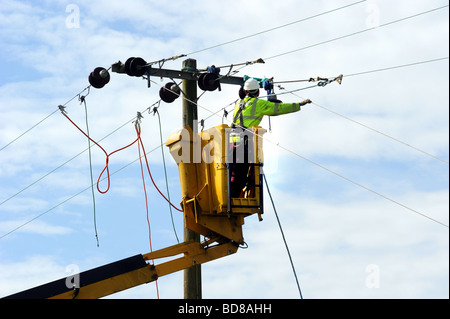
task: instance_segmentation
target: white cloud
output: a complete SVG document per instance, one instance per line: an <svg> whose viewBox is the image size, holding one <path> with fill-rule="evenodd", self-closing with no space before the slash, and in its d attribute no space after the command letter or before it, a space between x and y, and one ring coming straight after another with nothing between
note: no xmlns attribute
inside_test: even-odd
<svg viewBox="0 0 450 319"><path fill-rule="evenodd" d="M313 105L308 105L295 115L271 118L272 132L265 135L266 170L306 298L448 298L448 271L448 232L436 223L362 189L278 147L277 143L313 161L395 199L448 225L448 166L414 150ZM209 47L342 6L338 1L319 1L305 5L292 1L280 3L241 1L222 2L198 1L181 10L181 2L132 1L124 5L115 1L75 2L80 10L80 28L66 28L66 5L50 1L35 5L6 0L0 10L1 43L0 57L7 61L0 85L0 148L87 87L88 74L97 66L107 67L117 61L136 55L152 61ZM442 158L448 160L448 60L344 78L343 83L297 92L300 96ZM243 67L236 76L274 77L275 81L305 79L311 77L344 75L448 56L448 12L439 11L269 60L265 64ZM0 253L5 257L1 272L12 276L0 281L11 288L15 281L23 287L22 275L13 275L13 268L25 263L16 257L29 254L33 248L23 245L31 236L60 238L47 246L59 251L71 250L71 256L61 254L60 259L100 255L102 260L113 261L127 256L127 252L147 248L140 241L145 220L139 166L138 162L111 178L111 193L98 197L101 247L92 254L91 221L90 193L84 193L45 218L26 225L11 241L18 248L13 252L3 247ZM246 221L245 236L250 248L204 266L204 298L298 298L297 292L285 251L267 200L265 219L261 224L253 220ZM379 6L380 24L446 4L441 1L409 2L371 1L313 19L191 55L200 68L265 58L325 41L367 28L368 4ZM0 152L1 201L87 148L87 139L58 112ZM99 140L157 101L159 86L153 82L149 90L145 81L112 72L110 83L101 90L92 89L87 99L91 137ZM89 186L88 156L86 152L1 207L1 231L5 232L38 213ZM171 227L167 219L166 204L149 184L148 188L156 245L163 247L173 244L163 232ZM221 92L208 92L199 99L199 120L237 99L237 88L224 84ZM160 109L164 139L181 126L181 101L162 103ZM158 118L145 112L142 127L145 146L148 152L160 144ZM100 143L109 153L135 139L134 126L130 123ZM160 280L161 298L182 298L181 273ZM137 145L110 157L110 168L113 172L137 158ZM160 148L149 155L151 168L161 189L165 191ZM379 290L365 287L368 264L378 264L381 273ZM38 264L50 263L45 279L37 269L30 274L45 281L60 278L62 265L43 259ZM75 98L67 107L68 114L80 127L85 128L84 109ZM179 203L178 172L165 147L174 202ZM94 180L104 167L105 157L101 150L93 146ZM146 285L120 296L145 297L154 295L154 286ZM221 123L222 112L206 120L207 127ZM278 96L285 102L299 101L298 97L289 94ZM164 63L165 68L180 69L180 60ZM284 84L287 90L297 89L312 83ZM64 235L69 233L77 237L77 249ZM49 251L39 250L36 254L47 256ZM72 216L62 224L59 217Z"/></svg>
<svg viewBox="0 0 450 319"><path fill-rule="evenodd" d="M27 289L32 288L46 282L55 280L54 276L65 276L65 267L56 262L54 257L46 255L44 256L36 256L14 261L5 262L0 265L1 282L0 289L0 293L3 297Z"/></svg>
<svg viewBox="0 0 450 319"><path fill-rule="evenodd" d="M22 232L43 235L65 235L71 233L71 229L67 227L52 225L45 222L39 221L35 221L31 223L27 223L30 219L23 219L23 220L0 222L0 230L2 234L10 231L14 229L18 232Z"/></svg>

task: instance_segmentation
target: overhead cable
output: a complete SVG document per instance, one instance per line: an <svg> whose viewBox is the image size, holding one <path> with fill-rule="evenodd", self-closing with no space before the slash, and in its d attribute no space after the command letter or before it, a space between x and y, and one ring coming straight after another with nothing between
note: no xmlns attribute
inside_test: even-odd
<svg viewBox="0 0 450 319"><path fill-rule="evenodd" d="M282 237L290 262L296 282L298 290L300 295L300 299L303 299L303 297L301 289L292 258L289 249L280 220L271 194L265 174L263 174L264 180L272 205L277 221Z"/></svg>
<svg viewBox="0 0 450 319"><path fill-rule="evenodd" d="M436 11L442 9L449 7L449 4L444 6L439 7L429 10L425 11L406 17L389 22L382 24L378 25L378 26L365 29L328 40L320 42L310 45L296 49L285 52L264 58L265 61L276 58L296 52L314 47L332 42L353 36L377 29L383 27L407 20Z"/></svg>
<svg viewBox="0 0 450 319"><path fill-rule="evenodd" d="M343 118L359 125L374 132L384 136L393 140L394 141L404 145L415 150L435 159L447 164L449 164L449 161L442 159L419 148L402 141L388 134L382 132L367 125L348 117L330 109L314 102L311 103L311 104ZM291 91L290 93L300 98L302 98L300 96Z"/></svg>
<svg viewBox="0 0 450 319"><path fill-rule="evenodd" d="M191 52L185 55L186 56L187 56L195 54L212 49L229 44L243 40L253 37L279 29L295 24L302 22L321 16L334 12L353 6L367 1L368 0L361 0L363 1L358 1L344 6L327 11L311 16L294 21L286 24L269 29L259 32L246 36L229 41L225 42L212 46L202 49Z"/></svg>
<svg viewBox="0 0 450 319"><path fill-rule="evenodd" d="M90 174L90 178L92 187L91 188L91 193L93 205L93 218L95 235L97 243L97 247L99 247L99 240L97 228L96 204L94 187L93 172L92 158L91 147L91 141L89 137L90 135L88 116L88 112L86 100L86 96L80 96L80 100L84 105L85 115L86 131L88 138L87 137L88 145L89 164Z"/></svg>
<svg viewBox="0 0 450 319"><path fill-rule="evenodd" d="M57 108L56 110L52 112L48 115L39 121L28 129L12 140L1 148L0 147L0 152L2 151L15 142L26 134L49 118L53 115L59 110ZM60 106L64 107L73 100L78 97L79 98L83 92L90 89L90 84L89 86L85 88L77 94L71 98L63 104Z"/></svg>
<svg viewBox="0 0 450 319"><path fill-rule="evenodd" d="M161 147L162 158L163 162L164 171L166 187L168 201L171 202L170 193L168 179L167 172L165 156L163 147ZM157 108L155 106L154 110L154 114L157 114L158 118L159 127L160 135L160 145L164 145L162 133L162 127L161 122L160 115ZM179 243L179 239L176 230L173 216L172 207L170 204L168 205L173 229L177 242Z"/></svg>
<svg viewBox="0 0 450 319"><path fill-rule="evenodd" d="M449 57L440 57L442 58L438 58L421 61L405 64L398 65L382 68L365 71L349 74L345 74L341 76L347 78L349 77L356 76L373 73L378 72L385 71L412 66L423 64L440 61L449 59ZM290 83L311 82L316 80L318 79L322 79L319 77L317 78L302 79L292 80L278 80L273 82L273 84L283 84ZM326 79L328 78L323 78Z"/></svg>
<svg viewBox="0 0 450 319"><path fill-rule="evenodd" d="M448 55L447 57L443 57L429 60L422 61L406 64L399 65L395 66L377 69L366 71L355 73L345 75L346 78L349 77L362 75L372 73L390 70L394 69L401 68L418 65L427 63L440 61L449 59Z"/></svg>
<svg viewBox="0 0 450 319"><path fill-rule="evenodd" d="M39 214L27 221L19 225L13 229L6 233L0 236L0 240L1 239L9 235L36 220L52 211L57 208L61 206L71 200L77 197L86 191L91 189L92 185L88 185L90 186L86 187L75 194L69 197L45 211L40 214ZM130 166L136 162L140 160L140 158L136 158L136 159L123 166L115 171L110 173L109 176L111 177L116 174L120 172ZM157 146L151 150L146 153L147 155L155 151L160 147L162 146ZM101 182L107 179L107 177L105 177L99 181L101 181Z"/></svg>

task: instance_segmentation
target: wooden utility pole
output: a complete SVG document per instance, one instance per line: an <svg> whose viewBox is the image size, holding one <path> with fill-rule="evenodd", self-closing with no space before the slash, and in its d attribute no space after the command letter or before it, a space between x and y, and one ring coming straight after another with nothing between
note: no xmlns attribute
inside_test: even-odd
<svg viewBox="0 0 450 319"><path fill-rule="evenodd" d="M197 84L196 77L192 79L183 79L182 84L183 95L182 106L182 110L183 128L187 128L189 126L192 131L194 137L197 132L197 105L192 102L197 102ZM184 270L184 299L202 299L201 270L201 265L199 264ZM196 241L200 242L200 235L187 228L184 228L184 241ZM196 60L192 59L188 59L184 61L182 71L193 72L197 72L196 64ZM193 148L191 148L190 154L193 155Z"/></svg>

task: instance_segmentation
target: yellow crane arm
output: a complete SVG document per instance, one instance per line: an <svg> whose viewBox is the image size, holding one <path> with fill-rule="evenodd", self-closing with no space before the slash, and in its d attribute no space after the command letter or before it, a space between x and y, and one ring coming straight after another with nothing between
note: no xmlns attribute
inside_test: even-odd
<svg viewBox="0 0 450 319"><path fill-rule="evenodd" d="M208 246L216 239L212 239L203 243L193 242L185 242L143 255L139 254L131 257L86 271L79 274L79 286L72 287L67 283L71 280L64 278L27 290L5 297L6 299L96 299L143 284L151 282L156 280L160 277L169 274L188 268L196 264L200 264L235 253L239 249L236 243L230 242ZM147 261L173 257L177 257L178 255L182 255L181 257L155 265L147 263Z"/></svg>
<svg viewBox="0 0 450 319"><path fill-rule="evenodd" d="M230 147L229 133L230 128L223 124L195 134L188 128L171 134L166 143L178 165L183 199L182 203L184 216L185 227L209 239L203 243L192 241L185 242L143 255L134 256L78 274L78 280L72 285L70 280L65 278L6 297L7 298L35 299L54 298L99 298L146 283L152 282L163 276L237 252L239 245L245 243L242 229L244 218L257 213L260 221L263 212L262 167L263 163L262 136L266 130L255 126L248 136L252 141L251 153L254 158L248 163L240 163L249 167L247 189L242 191L238 198L231 197L230 184L232 175L228 151ZM191 155L198 154L194 151L194 144L201 149L199 161L191 160ZM173 258L158 265L152 261L163 258ZM210 152L214 148L214 157Z"/></svg>

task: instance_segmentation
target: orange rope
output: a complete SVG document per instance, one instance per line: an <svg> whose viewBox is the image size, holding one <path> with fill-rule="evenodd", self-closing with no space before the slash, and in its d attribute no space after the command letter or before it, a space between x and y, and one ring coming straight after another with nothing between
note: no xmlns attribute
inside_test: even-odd
<svg viewBox="0 0 450 319"><path fill-rule="evenodd" d="M147 158L145 149L141 138L139 134L138 140L139 138L140 142L140 146L142 147L143 153L145 160L148 172L152 182L154 186L160 194L172 207L181 212L184 210L180 209L170 202L170 201L160 190L156 184L153 178L149 167L148 160Z"/></svg>
<svg viewBox="0 0 450 319"><path fill-rule="evenodd" d="M105 153L106 157L106 161L105 166L101 172L98 178L97 183L97 189L100 193L104 194L108 192L110 188L110 182L109 161L109 157L113 154L117 152L121 151L131 146L137 142L140 138L140 132L139 130L138 137L133 142L128 145L118 149L108 154L108 152L99 144L89 136L75 123L68 117L66 113L62 112L62 113L78 130L96 145ZM106 190L102 191L99 186L100 180L103 175L106 170L107 176L107 186Z"/></svg>
<svg viewBox="0 0 450 319"><path fill-rule="evenodd" d="M113 154L123 150L133 145L137 142L138 144L138 148L144 194L145 194L146 212L147 221L148 227L148 234L149 240L150 252L152 252L151 228L150 225L149 213L148 198L145 184L144 169L142 160L141 149L142 148L143 157L144 157L148 173L154 186L163 198L173 207L178 211L183 212L183 210L178 208L172 204L168 198L163 194L157 186L153 178L150 170L148 161L145 149L141 137L141 131L140 127L139 122L135 122L135 127L137 135L136 139L131 143L110 153L109 153L98 143L94 140L87 134L74 122L69 118L65 112L61 113L85 136L102 150L106 156L106 160L105 166L101 172L98 178L97 183L97 189L100 193L104 194L108 192L110 188L109 157ZM99 186L100 180L106 170L107 176L107 182L108 182L106 190L102 191ZM158 284L156 279L157 298L159 299L159 289ZM153 265L154 263L153 259L152 261Z"/></svg>
<svg viewBox="0 0 450 319"><path fill-rule="evenodd" d="M137 124L136 126L136 130L139 141L138 144L138 148L140 164L142 180L143 184L143 188L145 196L146 210L146 215L148 227L148 232L149 242L150 252L153 252L152 245L151 234L151 230L149 216L148 198L145 184L144 171L143 165L142 161L141 150L142 141L140 137L140 127L139 129ZM157 280L155 281L156 285L157 299L159 299L159 291L158 282ZM154 266L154 260L151 260L151 261Z"/></svg>

